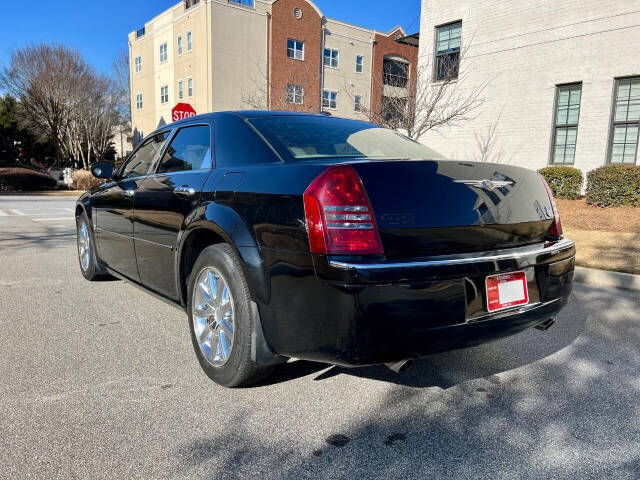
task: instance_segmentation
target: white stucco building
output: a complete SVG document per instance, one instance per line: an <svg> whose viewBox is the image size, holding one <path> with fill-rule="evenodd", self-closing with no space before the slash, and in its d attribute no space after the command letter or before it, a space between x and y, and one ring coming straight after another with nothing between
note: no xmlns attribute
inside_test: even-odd
<svg viewBox="0 0 640 480"><path fill-rule="evenodd" d="M534 169L556 164L574 165L585 172L609 163L636 163L640 120L640 0L422 0L419 64L422 75L439 75L435 65L455 58L459 51L463 51L457 88L461 91L477 89L484 82L488 82L481 96L486 102L474 112L472 119L457 126L427 133L422 141L448 157L467 160L479 160L481 144L495 124L495 144L488 160L515 164Z"/></svg>

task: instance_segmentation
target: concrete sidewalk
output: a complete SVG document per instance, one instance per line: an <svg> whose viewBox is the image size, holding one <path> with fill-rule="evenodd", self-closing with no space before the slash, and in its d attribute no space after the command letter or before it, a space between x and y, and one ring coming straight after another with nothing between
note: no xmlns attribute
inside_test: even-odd
<svg viewBox="0 0 640 480"><path fill-rule="evenodd" d="M640 275L636 275L625 273L602 270L578 266L575 270L575 282L603 287L611 287L634 291L640 291Z"/></svg>

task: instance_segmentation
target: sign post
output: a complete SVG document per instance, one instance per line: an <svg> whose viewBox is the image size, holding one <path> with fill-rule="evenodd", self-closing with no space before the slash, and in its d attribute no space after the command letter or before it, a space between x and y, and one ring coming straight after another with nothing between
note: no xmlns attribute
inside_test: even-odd
<svg viewBox="0 0 640 480"><path fill-rule="evenodd" d="M172 110L172 120L173 122L191 117L196 116L196 112L190 104L184 103L178 103Z"/></svg>

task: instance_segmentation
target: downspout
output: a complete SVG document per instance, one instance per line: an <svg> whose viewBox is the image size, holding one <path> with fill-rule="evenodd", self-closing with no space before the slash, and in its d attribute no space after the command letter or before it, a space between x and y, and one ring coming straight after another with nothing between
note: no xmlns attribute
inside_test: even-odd
<svg viewBox="0 0 640 480"><path fill-rule="evenodd" d="M326 18L322 16L321 20L322 34L320 58L321 59L320 66L321 71L320 80L319 105L319 110L321 114L323 111L323 95L325 79L324 55L326 32Z"/></svg>
<svg viewBox="0 0 640 480"><path fill-rule="evenodd" d="M375 45L375 35L371 40L371 50L370 73L370 83L369 106L369 120L371 120L371 115L373 104L373 89L374 81L373 74L374 68L373 70L375 59L374 55Z"/></svg>
<svg viewBox="0 0 640 480"><path fill-rule="evenodd" d="M271 44L271 13L266 11L266 20L267 24L266 29L266 68L267 76L266 74L267 87L266 91L267 95L267 109L271 111L271 64L270 60Z"/></svg>

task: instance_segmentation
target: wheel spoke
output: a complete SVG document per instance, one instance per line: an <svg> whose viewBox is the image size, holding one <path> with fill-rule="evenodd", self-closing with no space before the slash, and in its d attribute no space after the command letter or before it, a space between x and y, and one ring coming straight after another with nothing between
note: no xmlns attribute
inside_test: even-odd
<svg viewBox="0 0 640 480"><path fill-rule="evenodd" d="M223 358L223 359L227 359L229 355L229 346L227 342L227 335L226 335L224 330L220 330L219 333L219 343L221 347Z"/></svg>
<svg viewBox="0 0 640 480"><path fill-rule="evenodd" d="M212 333L210 328L206 323L203 328L198 337L198 340L200 344L201 344L205 343L208 339L210 334Z"/></svg>
<svg viewBox="0 0 640 480"><path fill-rule="evenodd" d="M228 320L225 318L223 318L220 323L220 328L225 332L232 337L233 337L233 328L230 324Z"/></svg>

